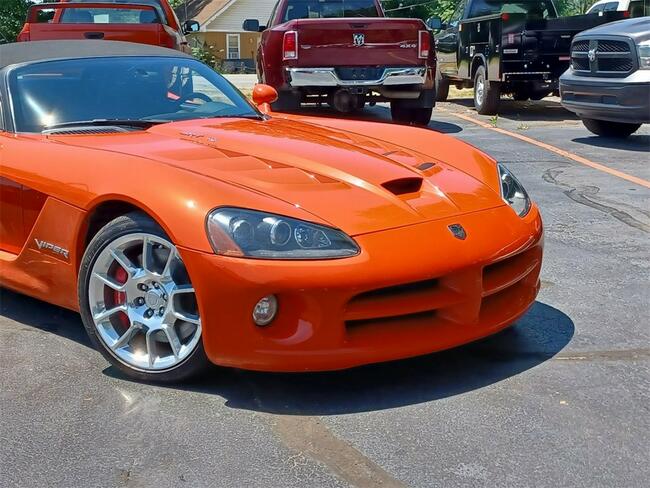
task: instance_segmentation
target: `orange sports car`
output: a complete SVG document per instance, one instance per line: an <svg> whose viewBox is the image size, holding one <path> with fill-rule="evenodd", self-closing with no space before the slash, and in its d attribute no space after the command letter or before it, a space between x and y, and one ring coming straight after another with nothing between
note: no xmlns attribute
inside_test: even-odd
<svg viewBox="0 0 650 488"><path fill-rule="evenodd" d="M429 353L483 338L513 324L536 299L542 260L543 228L539 210L509 170L462 141L421 128L269 112L276 93L270 86L256 86L251 104L219 74L183 53L158 47L107 41L59 41L0 45L0 285L79 312L94 344L113 365L134 378L172 382L186 378L210 364L274 371L333 370Z"/></svg>

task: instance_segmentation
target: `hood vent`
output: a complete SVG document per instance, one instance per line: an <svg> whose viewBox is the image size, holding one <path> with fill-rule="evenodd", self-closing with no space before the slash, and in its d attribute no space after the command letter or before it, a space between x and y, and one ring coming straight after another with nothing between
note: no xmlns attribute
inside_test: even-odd
<svg viewBox="0 0 650 488"><path fill-rule="evenodd" d="M110 134L131 132L136 129L127 128L115 126L95 127L97 126L80 126L76 127L53 129L43 131L42 133L46 135L93 135Z"/></svg>
<svg viewBox="0 0 650 488"><path fill-rule="evenodd" d="M423 179L419 177L408 177L406 178L402 178L386 182L382 184L382 188L383 187L392 193L396 195L400 195L414 193L419 192L422 186Z"/></svg>

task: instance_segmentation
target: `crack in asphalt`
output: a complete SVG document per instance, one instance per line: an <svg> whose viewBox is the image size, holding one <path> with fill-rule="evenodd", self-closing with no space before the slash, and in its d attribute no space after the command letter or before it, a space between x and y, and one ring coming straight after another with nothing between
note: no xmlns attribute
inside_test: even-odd
<svg viewBox="0 0 650 488"><path fill-rule="evenodd" d="M276 415L265 413L259 413L258 417L269 425L284 445L301 457L305 456L318 463L322 464L333 474L353 487L362 488L369 487L406 488L406 485L397 479L349 443L338 437L316 417L312 416L284 415ZM253 394L254 401L260 412L265 410L256 385L252 382L246 381Z"/></svg>
<svg viewBox="0 0 650 488"><path fill-rule="evenodd" d="M557 177L564 172L555 168L550 168L544 172L542 177L544 181L565 189L563 192L566 196L577 203L587 206L613 217L627 225L650 234L650 226L617 207L603 204L594 200L600 191L600 188L595 186L587 186L575 188L565 183L559 182ZM649 215L644 211L622 203L616 204L629 207L642 214ZM604 198L599 197L602 201Z"/></svg>

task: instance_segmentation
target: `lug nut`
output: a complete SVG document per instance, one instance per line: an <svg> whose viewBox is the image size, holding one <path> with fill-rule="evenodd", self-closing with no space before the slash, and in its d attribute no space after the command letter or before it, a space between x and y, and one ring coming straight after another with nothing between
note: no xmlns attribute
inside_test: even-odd
<svg viewBox="0 0 650 488"><path fill-rule="evenodd" d="M159 311L159 315L162 317L163 316L165 312L165 308L164 307L160 307Z"/></svg>
<svg viewBox="0 0 650 488"><path fill-rule="evenodd" d="M162 296L163 300L165 300L165 302L168 298L167 294L165 293L164 292Z"/></svg>
<svg viewBox="0 0 650 488"><path fill-rule="evenodd" d="M153 286L155 289L159 289L159 286L157 282L155 282L154 281Z"/></svg>
<svg viewBox="0 0 650 488"><path fill-rule="evenodd" d="M142 291L148 291L149 287L145 284L143 283L138 285L138 289Z"/></svg>
<svg viewBox="0 0 650 488"><path fill-rule="evenodd" d="M152 309L148 309L145 313L145 318L149 319L150 318L154 315L154 311Z"/></svg>
<svg viewBox="0 0 650 488"><path fill-rule="evenodd" d="M138 297L135 301L135 303L139 306L143 306L145 303L145 299L142 297Z"/></svg>

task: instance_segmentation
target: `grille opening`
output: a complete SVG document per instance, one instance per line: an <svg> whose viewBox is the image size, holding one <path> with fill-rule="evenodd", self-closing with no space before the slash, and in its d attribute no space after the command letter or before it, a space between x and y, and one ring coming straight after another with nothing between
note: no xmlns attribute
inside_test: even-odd
<svg viewBox="0 0 650 488"><path fill-rule="evenodd" d="M600 58L598 62L598 71L605 72L605 71L616 72L626 72L632 70L634 66L632 59L628 58Z"/></svg>
<svg viewBox="0 0 650 488"><path fill-rule="evenodd" d="M604 52L617 53L629 53L630 49L628 43L623 41L607 40L598 40L597 52L600 53Z"/></svg>
<svg viewBox="0 0 650 488"><path fill-rule="evenodd" d="M483 271L483 284L484 296L497 295L505 291L500 289L505 286L505 290L515 286L527 277L535 267L539 265L541 257L539 248L535 247L524 252L494 264L485 267Z"/></svg>
<svg viewBox="0 0 650 488"><path fill-rule="evenodd" d="M589 60L586 58L572 58L572 66L574 70L585 71L590 71L590 67Z"/></svg>
<svg viewBox="0 0 650 488"><path fill-rule="evenodd" d="M422 321L429 321L434 325L437 314L436 311L429 311L424 312L381 318L346 321L346 328L352 332L358 332L370 327L374 328L381 327L405 327L414 323L419 323Z"/></svg>
<svg viewBox="0 0 650 488"><path fill-rule="evenodd" d="M589 41L587 40L578 40L580 41L575 41L572 46L572 51L583 52L588 52L589 50Z"/></svg>
<svg viewBox="0 0 650 488"><path fill-rule="evenodd" d="M413 177L411 178L404 178L398 179L383 183L382 186L386 189L392 193L396 195L400 195L418 192L421 188L424 179L417 177Z"/></svg>
<svg viewBox="0 0 650 488"><path fill-rule="evenodd" d="M74 127L50 129L42 131L43 134L48 135L98 135L105 134L124 133L131 132L138 129L127 128L116 126L111 126L99 127L89 126L87 127Z"/></svg>
<svg viewBox="0 0 650 488"><path fill-rule="evenodd" d="M439 287L439 281L436 279L410 283L383 288L363 293L354 297L351 301L351 303L363 301L381 299L389 297L397 297L404 296L423 291L436 291Z"/></svg>
<svg viewBox="0 0 650 488"><path fill-rule="evenodd" d="M507 310L520 310L530 299L534 292L534 288L522 281L517 283L483 299L481 305L479 315L479 321L483 321L488 317L496 315L501 315L507 312Z"/></svg>

